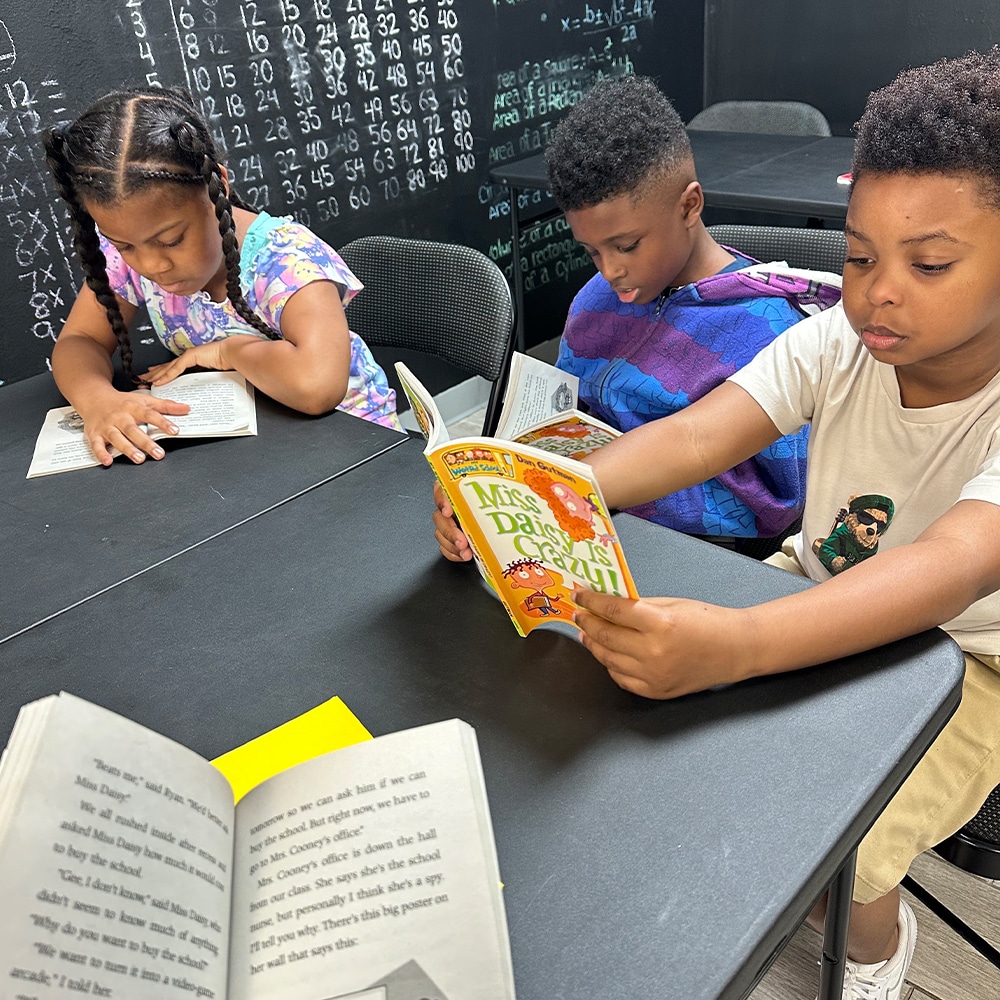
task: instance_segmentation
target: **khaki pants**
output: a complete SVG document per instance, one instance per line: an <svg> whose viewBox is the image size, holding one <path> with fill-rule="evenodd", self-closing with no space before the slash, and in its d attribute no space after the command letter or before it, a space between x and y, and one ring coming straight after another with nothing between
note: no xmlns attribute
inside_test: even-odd
<svg viewBox="0 0 1000 1000"><path fill-rule="evenodd" d="M859 845L853 899L860 903L869 903L898 886L914 858L966 825L1000 781L1000 656L965 653L966 669L961 702L957 710ZM802 576L806 575L787 542L783 550L764 561Z"/></svg>

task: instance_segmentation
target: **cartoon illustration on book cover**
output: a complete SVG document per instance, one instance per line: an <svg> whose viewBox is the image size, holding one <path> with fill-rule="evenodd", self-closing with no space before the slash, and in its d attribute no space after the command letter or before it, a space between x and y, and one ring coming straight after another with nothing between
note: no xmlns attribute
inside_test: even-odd
<svg viewBox="0 0 1000 1000"><path fill-rule="evenodd" d="M579 586L619 596L637 596L609 516L591 482L572 470L547 461L544 455L504 447L503 441L490 448L483 442L458 443L433 455L435 467L452 494L457 484L461 503L455 503L460 520L493 585L522 634L544 621L571 621L573 605L568 596Z"/></svg>
<svg viewBox="0 0 1000 1000"><path fill-rule="evenodd" d="M617 435L611 431L588 422L574 415L559 423L527 431L517 437L518 443L531 445L551 453L578 460L612 441Z"/></svg>

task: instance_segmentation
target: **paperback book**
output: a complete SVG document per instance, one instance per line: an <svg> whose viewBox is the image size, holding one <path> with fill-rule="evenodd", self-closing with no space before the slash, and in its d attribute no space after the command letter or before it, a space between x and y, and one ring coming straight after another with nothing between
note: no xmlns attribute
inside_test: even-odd
<svg viewBox="0 0 1000 1000"><path fill-rule="evenodd" d="M515 405L495 436L450 438L434 399L404 364L397 362L396 371L427 440L424 452L469 541L481 574L494 589L521 636L546 623L570 622L574 606L569 595L579 587L633 599L638 595L593 469L578 459L618 435L578 411L568 417L565 410L532 424ZM502 437L499 430L505 427L518 435L513 440ZM559 428L558 433L546 435L543 427Z"/></svg>

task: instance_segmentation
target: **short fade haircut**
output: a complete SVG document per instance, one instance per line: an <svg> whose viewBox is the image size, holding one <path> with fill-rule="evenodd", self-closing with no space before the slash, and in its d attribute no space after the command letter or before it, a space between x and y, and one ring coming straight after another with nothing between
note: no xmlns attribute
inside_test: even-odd
<svg viewBox="0 0 1000 1000"><path fill-rule="evenodd" d="M683 122L669 101L650 78L630 76L598 82L569 112L559 124L545 154L550 190L559 208L566 211L589 207L618 196L636 194L654 176L668 172L683 162L692 160L690 142Z"/></svg>
<svg viewBox="0 0 1000 1000"><path fill-rule="evenodd" d="M982 182L984 195L991 206L1000 209L1000 47L994 46L985 55L974 51L961 56L902 71L891 83L870 95L861 119L856 123L857 134L852 168L855 181L866 173L952 174L963 173L973 174Z"/></svg>

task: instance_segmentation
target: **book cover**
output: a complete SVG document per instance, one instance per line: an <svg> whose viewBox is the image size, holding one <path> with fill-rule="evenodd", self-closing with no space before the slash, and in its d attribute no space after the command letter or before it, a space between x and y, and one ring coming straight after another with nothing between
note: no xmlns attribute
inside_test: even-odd
<svg viewBox="0 0 1000 1000"><path fill-rule="evenodd" d="M408 397L418 400L427 423L426 456L451 503L483 576L496 592L521 636L546 623L571 621L573 607L569 594L578 587L633 598L639 597L592 468L574 458L518 442L486 437L449 438L433 399L404 364L395 367ZM594 438L596 432L560 415L552 423L560 432L539 435L560 448L580 453L579 431Z"/></svg>

